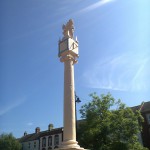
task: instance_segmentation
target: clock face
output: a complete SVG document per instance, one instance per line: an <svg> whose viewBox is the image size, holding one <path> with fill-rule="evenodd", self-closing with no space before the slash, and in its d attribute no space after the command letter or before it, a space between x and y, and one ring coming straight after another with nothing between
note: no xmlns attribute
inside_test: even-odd
<svg viewBox="0 0 150 150"><path fill-rule="evenodd" d="M68 43L66 39L65 41L61 42L59 46L59 48L60 52L64 51L68 49Z"/></svg>
<svg viewBox="0 0 150 150"><path fill-rule="evenodd" d="M69 51L75 54L78 54L78 43L72 39L70 38L69 38L65 40L60 42L59 45L59 54L58 54L60 57L63 52L68 51L69 53Z"/></svg>
<svg viewBox="0 0 150 150"><path fill-rule="evenodd" d="M78 43L71 39L69 39L69 50L70 50L76 54L78 54Z"/></svg>

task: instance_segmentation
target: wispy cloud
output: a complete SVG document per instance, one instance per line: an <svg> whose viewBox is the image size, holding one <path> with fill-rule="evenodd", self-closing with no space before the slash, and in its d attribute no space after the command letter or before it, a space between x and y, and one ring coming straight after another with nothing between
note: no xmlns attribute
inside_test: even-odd
<svg viewBox="0 0 150 150"><path fill-rule="evenodd" d="M9 112L15 108L19 106L24 103L26 99L25 98L22 98L18 99L14 101L13 100L13 104L12 102L8 104L5 106L1 105L0 110L0 116L1 116Z"/></svg>
<svg viewBox="0 0 150 150"><path fill-rule="evenodd" d="M87 8L83 8L83 9L78 12L80 13L87 12L93 10L106 4L112 2L116 1L114 0L100 0L100 1L95 3L91 5L86 7Z"/></svg>
<svg viewBox="0 0 150 150"><path fill-rule="evenodd" d="M133 57L134 56L129 53L128 54L124 54L116 56L112 56L96 62L93 65L90 70L86 70L83 75L83 78L86 83L89 87L94 88L108 89L124 91L134 91L145 90L149 88L150 81L148 78L149 74L150 76L150 72L148 69L148 65L150 62L150 60L148 56L141 56L137 55L134 59Z"/></svg>
<svg viewBox="0 0 150 150"><path fill-rule="evenodd" d="M29 122L28 121L27 126L32 126L33 124L33 122Z"/></svg>

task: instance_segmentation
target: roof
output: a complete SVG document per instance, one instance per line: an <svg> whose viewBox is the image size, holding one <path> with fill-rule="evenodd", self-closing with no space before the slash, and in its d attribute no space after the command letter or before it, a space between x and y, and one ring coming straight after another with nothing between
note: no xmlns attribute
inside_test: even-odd
<svg viewBox="0 0 150 150"><path fill-rule="evenodd" d="M23 142L27 142L40 139L42 137L52 135L58 134L62 133L63 129L64 128L55 128L57 129L48 130L37 133L28 134L24 136L17 140L20 140L18 141L22 143Z"/></svg>
<svg viewBox="0 0 150 150"><path fill-rule="evenodd" d="M40 137L46 136L53 135L57 134L62 133L63 129L64 128L55 128L57 129L52 129L50 132L49 130L41 132Z"/></svg>
<svg viewBox="0 0 150 150"><path fill-rule="evenodd" d="M137 106L131 107L131 108L133 111L140 110L142 113L150 111L150 101L146 102L142 102L142 104Z"/></svg>
<svg viewBox="0 0 150 150"><path fill-rule="evenodd" d="M146 112L150 111L150 101L148 102L144 102L144 103L141 109L141 112Z"/></svg>
<svg viewBox="0 0 150 150"><path fill-rule="evenodd" d="M31 133L33 134L28 134L24 136L19 139L19 142L24 142L36 140L40 137L40 133Z"/></svg>

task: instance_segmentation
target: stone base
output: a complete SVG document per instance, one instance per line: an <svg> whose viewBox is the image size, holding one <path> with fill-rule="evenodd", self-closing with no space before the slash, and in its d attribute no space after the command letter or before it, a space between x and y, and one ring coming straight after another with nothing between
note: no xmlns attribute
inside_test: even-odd
<svg viewBox="0 0 150 150"><path fill-rule="evenodd" d="M89 149L85 149L81 147L78 145L78 147L61 147L56 150L87 150Z"/></svg>
<svg viewBox="0 0 150 150"><path fill-rule="evenodd" d="M83 148L59 148L61 149L56 149L59 150L86 150Z"/></svg>
<svg viewBox="0 0 150 150"><path fill-rule="evenodd" d="M63 141L60 147L61 148L56 149L59 150L84 150L86 149L82 148L79 146L77 141L71 140L67 140L69 141Z"/></svg>

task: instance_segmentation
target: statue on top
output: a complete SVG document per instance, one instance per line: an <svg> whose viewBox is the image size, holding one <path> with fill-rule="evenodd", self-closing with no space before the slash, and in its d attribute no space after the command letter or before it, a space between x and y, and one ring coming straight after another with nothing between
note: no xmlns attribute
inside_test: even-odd
<svg viewBox="0 0 150 150"><path fill-rule="evenodd" d="M73 21L74 20L70 19L65 26L64 23L62 27L63 31L63 35L64 35L63 39L66 38L73 38L74 28Z"/></svg>

